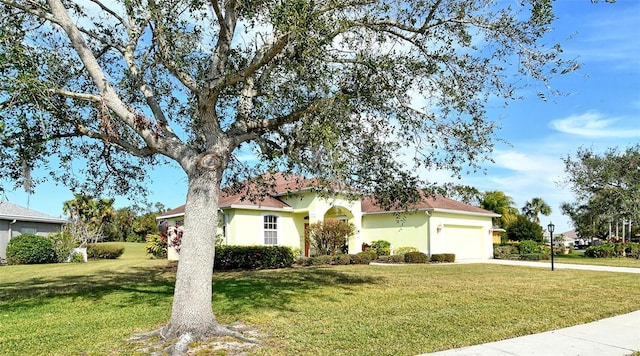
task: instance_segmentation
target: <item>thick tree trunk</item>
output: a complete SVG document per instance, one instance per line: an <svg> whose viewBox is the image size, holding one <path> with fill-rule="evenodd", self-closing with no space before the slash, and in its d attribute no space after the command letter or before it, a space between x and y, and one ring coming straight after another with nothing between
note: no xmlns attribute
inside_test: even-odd
<svg viewBox="0 0 640 356"><path fill-rule="evenodd" d="M187 335L191 338L198 339L203 337L215 335L219 327L212 309L212 277L215 248L215 236L217 232L217 226L219 187L222 170L200 170L195 174L190 174L185 212L184 230L177 273L172 311L170 320L162 333L165 338L180 337Z"/></svg>

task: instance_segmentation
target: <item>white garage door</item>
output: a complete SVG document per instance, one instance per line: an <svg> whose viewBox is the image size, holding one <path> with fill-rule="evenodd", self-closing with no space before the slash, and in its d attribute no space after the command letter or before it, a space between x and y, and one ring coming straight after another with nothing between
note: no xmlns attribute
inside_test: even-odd
<svg viewBox="0 0 640 356"><path fill-rule="evenodd" d="M453 225L444 225L445 239L445 244L447 252L456 254L456 260L475 259L480 259L485 258L485 244L483 230L481 227L477 227Z"/></svg>

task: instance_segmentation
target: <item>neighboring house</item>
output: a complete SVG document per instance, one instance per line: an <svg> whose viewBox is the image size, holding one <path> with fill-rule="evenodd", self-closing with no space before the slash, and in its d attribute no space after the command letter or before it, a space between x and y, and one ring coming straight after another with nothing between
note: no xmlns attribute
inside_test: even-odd
<svg viewBox="0 0 640 356"><path fill-rule="evenodd" d="M62 227L67 221L64 219L57 218L29 209L4 201L0 201L0 259L6 259L6 248L10 239L24 233L33 233L39 235L45 236L51 233L61 231Z"/></svg>
<svg viewBox="0 0 640 356"><path fill-rule="evenodd" d="M501 236L503 232L506 232L506 230L498 226L493 225L495 226L492 227L493 235L493 244L500 244L502 240L502 238Z"/></svg>
<svg viewBox="0 0 640 356"><path fill-rule="evenodd" d="M246 192L222 193L219 200L220 218L219 233L224 245L284 245L299 250L301 255L308 256L313 252L304 237L309 224L328 219L344 220L354 225L357 233L348 240L349 253L362 252L362 244L378 240L390 241L392 250L399 247L410 246L428 254L439 253L456 253L456 260L475 259L489 259L493 257L492 238L493 234L492 221L498 214L439 196L433 197L424 196L411 212L387 211L377 207L372 199L350 200L339 194L329 198L321 196L313 187L313 180L299 177L276 174L272 193L254 203L246 198ZM182 224L185 206L181 206L156 217L171 224ZM177 259L177 254L170 250L169 259Z"/></svg>

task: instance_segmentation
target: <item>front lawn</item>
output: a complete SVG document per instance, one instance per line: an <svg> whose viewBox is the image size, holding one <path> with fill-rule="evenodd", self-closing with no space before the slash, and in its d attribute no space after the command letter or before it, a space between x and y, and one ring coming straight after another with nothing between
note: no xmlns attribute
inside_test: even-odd
<svg viewBox="0 0 640 356"><path fill-rule="evenodd" d="M588 265L595 265L619 267L625 267L640 268L640 260L636 258L625 257L613 258L597 258L585 257L583 252L574 252L565 255L563 254L555 255L554 258L558 263L581 264Z"/></svg>
<svg viewBox="0 0 640 356"><path fill-rule="evenodd" d="M578 324L637 310L636 298L640 291L636 275L600 272L559 270L553 272L536 268L481 264L459 265L350 266L303 268L249 272L214 273L214 309L220 322L258 326L264 336L259 347L248 350L251 355L290 355L295 354L412 355L502 339ZM173 286L174 274L165 261L131 257L132 250L144 246L128 244L122 260L74 264L0 267L0 355L46 354L51 355L71 355L148 354L140 350L141 345L124 341L135 333L153 330L168 320Z"/></svg>

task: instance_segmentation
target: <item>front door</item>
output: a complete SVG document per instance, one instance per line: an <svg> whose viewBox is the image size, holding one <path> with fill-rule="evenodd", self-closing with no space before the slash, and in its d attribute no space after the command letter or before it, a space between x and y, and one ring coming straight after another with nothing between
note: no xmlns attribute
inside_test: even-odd
<svg viewBox="0 0 640 356"><path fill-rule="evenodd" d="M306 223L304 225L304 241L305 239L304 245L305 247L304 252L304 256L306 257L310 257L310 246L308 234L309 225L310 224Z"/></svg>

